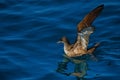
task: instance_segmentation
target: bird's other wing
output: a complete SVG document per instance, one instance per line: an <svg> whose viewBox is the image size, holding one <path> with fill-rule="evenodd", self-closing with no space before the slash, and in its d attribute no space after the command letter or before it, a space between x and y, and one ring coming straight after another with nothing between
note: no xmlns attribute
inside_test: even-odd
<svg viewBox="0 0 120 80"><path fill-rule="evenodd" d="M104 6L103 4L99 6L94 9L84 17L82 21L78 24L77 29L79 33L82 29L83 29L87 27L90 27L92 23L102 10L103 10Z"/></svg>

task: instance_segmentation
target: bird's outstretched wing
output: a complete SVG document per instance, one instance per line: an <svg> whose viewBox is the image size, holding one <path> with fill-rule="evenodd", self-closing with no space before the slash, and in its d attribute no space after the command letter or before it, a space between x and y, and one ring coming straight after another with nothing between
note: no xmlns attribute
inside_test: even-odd
<svg viewBox="0 0 120 80"><path fill-rule="evenodd" d="M104 5L101 5L99 6L94 9L84 17L82 21L78 24L77 29L79 33L82 29L83 29L87 27L90 27L92 23L99 14L103 9L104 7Z"/></svg>

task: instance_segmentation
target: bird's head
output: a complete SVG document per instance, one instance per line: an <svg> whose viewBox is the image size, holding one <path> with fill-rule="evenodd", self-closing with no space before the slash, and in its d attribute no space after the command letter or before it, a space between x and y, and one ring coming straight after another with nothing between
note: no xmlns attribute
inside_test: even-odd
<svg viewBox="0 0 120 80"><path fill-rule="evenodd" d="M61 38L57 43L63 43L68 42L67 38L65 36Z"/></svg>

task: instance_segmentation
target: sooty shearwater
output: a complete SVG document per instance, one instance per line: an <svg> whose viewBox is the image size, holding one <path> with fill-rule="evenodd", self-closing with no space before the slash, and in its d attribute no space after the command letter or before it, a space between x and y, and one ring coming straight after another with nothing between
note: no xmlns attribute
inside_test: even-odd
<svg viewBox="0 0 120 80"><path fill-rule="evenodd" d="M94 27L92 25L93 22L103 9L104 7L104 5L101 5L99 6L94 9L84 17L82 21L77 25L77 38L75 42L76 43L70 44L69 40L65 37L63 37L57 42L60 43L64 43L64 50L65 54L69 57L76 57L81 56L85 54L91 54L91 56L94 50L95 50L98 45L99 47L99 43L97 43L92 47L89 49L87 49L88 43L89 43L89 39L90 35L94 32Z"/></svg>

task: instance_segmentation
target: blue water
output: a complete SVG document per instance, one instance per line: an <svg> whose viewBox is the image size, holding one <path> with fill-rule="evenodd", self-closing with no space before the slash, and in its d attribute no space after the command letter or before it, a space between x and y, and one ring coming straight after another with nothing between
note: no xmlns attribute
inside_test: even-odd
<svg viewBox="0 0 120 80"><path fill-rule="evenodd" d="M96 42L101 42L101 44L99 48L95 51L96 57L98 58L98 62L92 61L88 61L89 69L87 73L86 80L120 80L120 1L118 0L68 0L70 1L64 0L0 0L0 80L76 80L76 79L73 75L68 77L60 74L55 71L57 67L57 63L61 60L62 60L63 49L63 45L59 45L55 43L63 36L67 36L72 43L75 39L76 33L76 26L85 15L97 6L101 4L103 4L106 6L100 15L95 21L93 24L96 28L96 31L91 36L90 41L90 45L94 44Z"/></svg>

